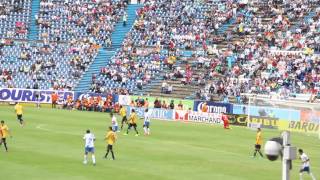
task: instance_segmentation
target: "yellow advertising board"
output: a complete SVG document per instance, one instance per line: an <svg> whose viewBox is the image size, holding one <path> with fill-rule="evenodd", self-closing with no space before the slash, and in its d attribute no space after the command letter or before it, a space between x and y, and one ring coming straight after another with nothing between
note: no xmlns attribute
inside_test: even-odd
<svg viewBox="0 0 320 180"><path fill-rule="evenodd" d="M312 123L306 122L296 121L292 121L280 120L278 123L278 129L281 130L286 130L294 132L311 133L319 133L319 124Z"/></svg>

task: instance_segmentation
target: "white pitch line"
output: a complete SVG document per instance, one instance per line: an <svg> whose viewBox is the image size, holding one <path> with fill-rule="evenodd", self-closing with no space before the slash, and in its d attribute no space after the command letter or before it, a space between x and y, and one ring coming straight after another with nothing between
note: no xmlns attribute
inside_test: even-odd
<svg viewBox="0 0 320 180"><path fill-rule="evenodd" d="M80 134L66 132L64 131L57 131L42 127L44 126L48 126L45 124L40 124L36 126L36 130L37 129L44 131L50 132L58 134L65 134L69 135L80 136Z"/></svg>

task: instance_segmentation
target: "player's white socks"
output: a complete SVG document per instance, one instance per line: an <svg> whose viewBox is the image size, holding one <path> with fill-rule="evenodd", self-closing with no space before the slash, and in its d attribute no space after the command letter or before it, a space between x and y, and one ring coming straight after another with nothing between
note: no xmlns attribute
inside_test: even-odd
<svg viewBox="0 0 320 180"><path fill-rule="evenodd" d="M316 180L315 175L314 177L313 173L310 172L309 175L311 176L312 180Z"/></svg>
<svg viewBox="0 0 320 180"><path fill-rule="evenodd" d="M144 127L144 133L147 134L148 132L147 133L147 129L148 128Z"/></svg>
<svg viewBox="0 0 320 180"><path fill-rule="evenodd" d="M87 155L84 155L84 162L82 163L87 164Z"/></svg>
<svg viewBox="0 0 320 180"><path fill-rule="evenodd" d="M97 164L96 163L95 155L92 155L92 158L93 164Z"/></svg>
<svg viewBox="0 0 320 180"><path fill-rule="evenodd" d="M147 134L150 135L150 128L147 129Z"/></svg>

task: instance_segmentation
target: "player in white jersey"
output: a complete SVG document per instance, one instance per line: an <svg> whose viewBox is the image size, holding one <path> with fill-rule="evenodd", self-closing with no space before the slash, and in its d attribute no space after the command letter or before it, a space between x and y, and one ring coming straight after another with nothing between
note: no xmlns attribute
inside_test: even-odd
<svg viewBox="0 0 320 180"><path fill-rule="evenodd" d="M113 113L110 113L112 124L112 128L113 132L120 132L118 129L118 123L116 117Z"/></svg>
<svg viewBox="0 0 320 180"><path fill-rule="evenodd" d="M150 113L148 109L146 109L144 115L144 124L143 126L144 130L144 135L150 135Z"/></svg>
<svg viewBox="0 0 320 180"><path fill-rule="evenodd" d="M94 146L95 137L94 134L91 133L90 130L87 130L86 133L83 138L85 141L85 149L84 162L82 163L87 164L88 160L87 162L87 157L90 152L92 155L92 159L93 165L96 165L96 162L94 152L95 151Z"/></svg>
<svg viewBox="0 0 320 180"><path fill-rule="evenodd" d="M303 179L302 174L303 176L303 172L306 172L311 176L312 180L316 180L316 179L310 170L310 160L308 156L304 153L302 149L299 149L298 151L300 155L300 158L302 162L302 165L300 171L300 180L301 180Z"/></svg>

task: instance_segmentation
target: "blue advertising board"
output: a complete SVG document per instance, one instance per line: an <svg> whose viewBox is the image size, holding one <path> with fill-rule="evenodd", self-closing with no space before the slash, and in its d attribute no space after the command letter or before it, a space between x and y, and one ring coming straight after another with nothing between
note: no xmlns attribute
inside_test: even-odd
<svg viewBox="0 0 320 180"><path fill-rule="evenodd" d="M151 108L150 108L148 110L150 114L150 118L155 119L169 120L173 120L174 111L170 109ZM132 109L134 109L139 117L144 117L145 112L145 108L139 107L135 107L127 106L127 115L129 115Z"/></svg>
<svg viewBox="0 0 320 180"><path fill-rule="evenodd" d="M74 92L70 91L60 91L48 90L28 89L8 88L0 88L0 101L11 102L33 102L46 103L50 103L52 102L51 95L54 91L58 94L60 99L64 99L65 100L69 96L73 97L74 96Z"/></svg>
<svg viewBox="0 0 320 180"><path fill-rule="evenodd" d="M196 111L200 112L204 103L206 103L208 107L208 113L223 113L221 112L228 113L232 113L233 105L229 103L221 103L209 101L194 101L194 106L193 110Z"/></svg>
<svg viewBox="0 0 320 180"><path fill-rule="evenodd" d="M281 120L296 121L300 121L300 112L299 110L291 109L276 108L272 107L257 106L237 105L233 105L233 114L244 114L252 116L263 117L277 118Z"/></svg>

